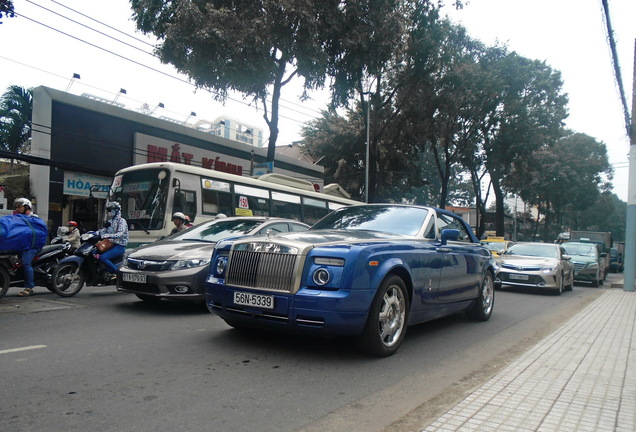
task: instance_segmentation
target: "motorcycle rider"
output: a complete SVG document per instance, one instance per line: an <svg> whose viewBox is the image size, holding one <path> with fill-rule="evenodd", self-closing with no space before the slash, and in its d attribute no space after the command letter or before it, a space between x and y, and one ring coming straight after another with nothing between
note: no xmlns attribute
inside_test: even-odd
<svg viewBox="0 0 636 432"><path fill-rule="evenodd" d="M187 224L187 217L184 213L180 212L175 212L172 217L173 217L173 222L175 226L170 233L170 235L180 232L189 228Z"/></svg>
<svg viewBox="0 0 636 432"><path fill-rule="evenodd" d="M32 263L34 257L44 244L46 240L46 229L44 229L45 235L42 240L38 242L34 241L29 241L30 246L26 249L21 251L19 255L22 262L24 273L24 289L17 295L21 297L27 297L33 294L33 289L35 285ZM33 231L34 222L39 222L45 226L43 222L39 219L37 215L32 212L32 202L26 198L17 198L14 202L15 215L22 215L33 232L29 237L33 236L36 241L35 231Z"/></svg>
<svg viewBox="0 0 636 432"><path fill-rule="evenodd" d="M72 252L80 246L80 233L77 222L71 220L67 222L68 233L61 238L66 243L70 243Z"/></svg>
<svg viewBox="0 0 636 432"><path fill-rule="evenodd" d="M106 204L106 208L108 220L104 223L104 228L100 229L98 232L102 239L110 239L114 244L112 248L104 252L98 256L99 261L104 264L108 272L116 274L118 269L111 260L119 257L123 255L128 241L128 226L126 220L121 217L121 206L118 202L112 201Z"/></svg>

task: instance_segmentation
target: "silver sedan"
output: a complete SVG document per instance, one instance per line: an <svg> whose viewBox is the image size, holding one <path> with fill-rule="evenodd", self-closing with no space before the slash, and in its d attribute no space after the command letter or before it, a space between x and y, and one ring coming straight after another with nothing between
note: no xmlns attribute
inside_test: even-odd
<svg viewBox="0 0 636 432"><path fill-rule="evenodd" d="M496 287L511 286L531 287L549 290L559 296L564 290L572 290L574 279L574 268L570 258L560 244L539 243L531 242L521 242L512 244L496 261L497 265L495 283Z"/></svg>

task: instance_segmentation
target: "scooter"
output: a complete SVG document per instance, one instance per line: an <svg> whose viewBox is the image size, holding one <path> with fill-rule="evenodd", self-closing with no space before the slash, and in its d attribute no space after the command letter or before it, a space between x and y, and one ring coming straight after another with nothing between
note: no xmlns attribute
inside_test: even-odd
<svg viewBox="0 0 636 432"><path fill-rule="evenodd" d="M101 236L95 232L91 231L85 233L80 236L81 245L75 251L73 255L67 257L59 262L53 271L51 277L51 290L62 297L71 297L79 293L84 286L114 285L116 281L103 264L98 259L95 244L101 240ZM116 260L111 260L115 265L119 267L123 255Z"/></svg>
<svg viewBox="0 0 636 432"><path fill-rule="evenodd" d="M37 286L44 286L52 292L51 279L51 273L61 260L67 257L70 252L71 245L60 241L43 247L34 258L32 262L32 266L34 271L34 281ZM0 299L6 294L10 286L22 286L24 283L24 269L18 251L0 251Z"/></svg>

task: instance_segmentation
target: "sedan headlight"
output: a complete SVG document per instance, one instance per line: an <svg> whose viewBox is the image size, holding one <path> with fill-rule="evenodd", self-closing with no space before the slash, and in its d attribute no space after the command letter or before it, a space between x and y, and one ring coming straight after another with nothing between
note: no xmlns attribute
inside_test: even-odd
<svg viewBox="0 0 636 432"><path fill-rule="evenodd" d="M554 266L546 266L542 267L541 271L545 273L550 273L554 271L556 267Z"/></svg>
<svg viewBox="0 0 636 432"><path fill-rule="evenodd" d="M206 265L210 263L210 259L209 258L207 259L201 259L181 260L177 261L173 264L172 268L173 270L180 269L184 269L202 266Z"/></svg>
<svg viewBox="0 0 636 432"><path fill-rule="evenodd" d="M598 263L590 263L586 266L590 269L597 269L598 267Z"/></svg>

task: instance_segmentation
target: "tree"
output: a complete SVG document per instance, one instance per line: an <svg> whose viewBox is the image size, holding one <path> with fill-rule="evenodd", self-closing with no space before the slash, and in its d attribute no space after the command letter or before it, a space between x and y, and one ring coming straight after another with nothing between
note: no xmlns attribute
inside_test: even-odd
<svg viewBox="0 0 636 432"><path fill-rule="evenodd" d="M31 134L31 122L33 106L33 89L12 85L7 90L2 96L0 100L0 149L14 153L28 153ZM13 157L11 160L11 170L13 170Z"/></svg>
<svg viewBox="0 0 636 432"><path fill-rule="evenodd" d="M527 59L501 48L493 48L492 55L484 59L484 67L491 71L490 79L501 92L493 95L497 103L492 111L485 115L482 132L482 142L485 165L491 181L496 201L496 212L495 227L498 235L504 235L504 201L507 191L518 192L527 179L526 171L517 166L542 146L553 144L563 133L563 122L567 115L567 97L561 93L562 83L561 74L553 70L543 62Z"/></svg>
<svg viewBox="0 0 636 432"><path fill-rule="evenodd" d="M1 19L3 14L7 17L14 17L15 14L14 9L13 1L11 0L0 0L0 24L3 24L2 23Z"/></svg>
<svg viewBox="0 0 636 432"><path fill-rule="evenodd" d="M152 34L162 41L156 51L162 62L171 64L194 81L198 87L212 90L217 100L225 100L230 91L237 91L261 103L265 109L264 118L269 128L267 161L274 161L279 119L279 104L282 88L295 77L303 78L305 91L323 87L328 63L328 50L333 55L334 23L339 23L341 2L294 0L271 0L267 1L241 0L172 0L131 0L133 16L139 29Z"/></svg>
<svg viewBox="0 0 636 432"><path fill-rule="evenodd" d="M370 119L360 133L369 132L369 146L364 149L365 157L368 151L368 180L364 186L369 202L378 202L393 194L393 185L400 182L395 176L397 170L412 178L413 166L419 153L413 140L406 140L394 133L400 123L399 117L403 106L397 96L401 88L409 83L404 71L409 68L409 46L413 29L425 27L438 19L437 2L422 0L360 0L355 2L342 2L342 18L334 27L334 46L330 52L329 75L332 79L331 91L334 108L348 105L352 99L356 101L355 109ZM395 170L395 160L402 160L402 169Z"/></svg>

